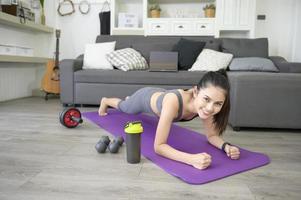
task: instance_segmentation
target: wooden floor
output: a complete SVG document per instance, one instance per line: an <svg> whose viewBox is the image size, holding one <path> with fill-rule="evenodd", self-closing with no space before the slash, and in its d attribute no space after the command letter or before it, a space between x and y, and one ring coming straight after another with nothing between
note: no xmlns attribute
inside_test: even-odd
<svg viewBox="0 0 301 200"><path fill-rule="evenodd" d="M269 199L273 200L292 199L301 199L301 132L288 130L243 130L239 132L233 132L229 126L224 136L227 141L250 150L268 154L272 161L269 165L246 172L235 175L203 185L190 185L166 173L150 161L143 158L140 164L132 165L127 163L125 159L125 146L122 147L120 152L115 155L108 153L101 155L95 151L94 146L102 135L110 135L95 125L87 121L79 127L72 129L67 129L60 125L58 117L62 109L58 99L49 99L46 103L41 97L22 99L0 103L0 200L18 200L47 199L51 200L70 199L74 200L81 199L102 199L106 200L125 199L141 199L145 200L170 199L223 199L239 199ZM197 119L191 122L181 123L181 125L195 130L203 130ZM80 111L90 111L97 110L97 107L82 107Z"/></svg>

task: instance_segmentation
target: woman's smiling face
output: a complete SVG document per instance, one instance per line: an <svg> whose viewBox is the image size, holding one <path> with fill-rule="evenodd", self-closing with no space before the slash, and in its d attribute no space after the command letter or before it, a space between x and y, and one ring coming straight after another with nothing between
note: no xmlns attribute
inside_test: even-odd
<svg viewBox="0 0 301 200"><path fill-rule="evenodd" d="M194 98L194 108L195 110L198 114L201 119L207 119L218 113L221 110L225 100L225 92L222 88L211 85L207 85L209 86L205 88L200 88L198 92L196 88L195 87Z"/></svg>

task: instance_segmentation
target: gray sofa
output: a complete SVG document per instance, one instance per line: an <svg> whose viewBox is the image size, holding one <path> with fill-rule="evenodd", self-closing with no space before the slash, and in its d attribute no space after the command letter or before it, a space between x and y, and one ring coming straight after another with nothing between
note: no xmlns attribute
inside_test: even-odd
<svg viewBox="0 0 301 200"><path fill-rule="evenodd" d="M282 128L301 129L301 72L301 63L290 63L281 57L269 57L274 63L280 71L279 73L265 72L239 71L227 71L231 86L231 108L229 122L232 127L237 131L241 127L272 128ZM103 70L96 69L82 70L83 56L73 59L65 59L60 62L61 92L61 101L64 106L73 105L99 105L101 97L118 97L123 98L131 94L139 88L148 86L161 87L168 89L177 88L189 88L198 83L204 72L195 71L161 72L137 71ZM263 55L264 57L268 57L268 40L264 38L258 39L239 39L200 37L182 37L187 39L206 42L206 48L233 53L235 57ZM156 37L132 36L112 36L102 35L97 37L96 42L101 42L116 41L116 49L121 49L127 47L131 47L137 50L147 58L150 51L159 50L167 50L179 41L181 37L164 36Z"/></svg>

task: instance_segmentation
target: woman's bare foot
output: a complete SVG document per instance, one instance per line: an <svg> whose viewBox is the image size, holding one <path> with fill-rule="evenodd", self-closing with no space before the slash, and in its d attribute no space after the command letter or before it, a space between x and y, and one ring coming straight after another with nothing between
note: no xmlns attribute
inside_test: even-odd
<svg viewBox="0 0 301 200"><path fill-rule="evenodd" d="M100 116L104 116L107 115L107 111L106 113L108 105L106 103L106 99L104 96L101 100L100 106L98 112L98 113Z"/></svg>

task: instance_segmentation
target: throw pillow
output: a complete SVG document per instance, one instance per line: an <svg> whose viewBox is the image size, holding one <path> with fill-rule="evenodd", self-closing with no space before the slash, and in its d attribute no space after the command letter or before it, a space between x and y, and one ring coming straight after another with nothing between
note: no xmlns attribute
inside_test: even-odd
<svg viewBox="0 0 301 200"><path fill-rule="evenodd" d="M134 49L141 53L141 54L146 60L149 63L150 52L155 51L172 51L173 45L172 43L151 43L147 44L143 43L134 43L132 46Z"/></svg>
<svg viewBox="0 0 301 200"><path fill-rule="evenodd" d="M222 39L218 38L199 37L191 36L186 36L182 38L186 39L199 42L205 42L206 44L204 48L209 49L215 50L217 51L221 51L221 47Z"/></svg>
<svg viewBox="0 0 301 200"><path fill-rule="evenodd" d="M228 53L224 53L209 49L204 49L197 58L196 62L193 65L191 69L188 70L191 71L217 71L221 69L226 69L230 62L233 57L233 55Z"/></svg>
<svg viewBox="0 0 301 200"><path fill-rule="evenodd" d="M230 70L233 71L263 71L276 72L280 72L270 59L257 57L246 57L244 58L234 58L231 63L229 67Z"/></svg>
<svg viewBox="0 0 301 200"><path fill-rule="evenodd" d="M114 51L116 42L115 41L113 42L100 43L92 44L86 44L85 49L83 64L83 69L113 69L113 66L108 62L106 58L106 54L111 52Z"/></svg>
<svg viewBox="0 0 301 200"><path fill-rule="evenodd" d="M115 67L119 69L124 71L135 70L143 70L148 68L148 66L145 59L141 56L141 54L135 50L131 48L127 48L123 49L117 50L107 54L107 58L110 63Z"/></svg>
<svg viewBox="0 0 301 200"><path fill-rule="evenodd" d="M267 58L268 56L268 39L266 38L246 39L248 38L241 39L235 38L223 38L222 41L222 51L226 53L230 53L234 55L234 57L260 57Z"/></svg>
<svg viewBox="0 0 301 200"><path fill-rule="evenodd" d="M178 60L178 64L179 70L188 70L192 65L195 61L198 56L203 49L206 44L205 42L201 42L190 40L185 39L181 38L179 42L174 46L173 51L177 51L179 56Z"/></svg>

